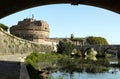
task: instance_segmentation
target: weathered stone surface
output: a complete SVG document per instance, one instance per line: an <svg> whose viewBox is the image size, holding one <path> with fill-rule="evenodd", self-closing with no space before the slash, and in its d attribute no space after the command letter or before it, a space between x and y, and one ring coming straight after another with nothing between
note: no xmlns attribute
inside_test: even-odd
<svg viewBox="0 0 120 79"><path fill-rule="evenodd" d="M41 52L49 52L53 50L53 47L49 45L38 44L30 41L24 40L20 38L14 36L4 31L2 31L4 30L0 28L0 54L13 54L20 53L21 54L26 53L30 53L34 51Z"/></svg>
<svg viewBox="0 0 120 79"><path fill-rule="evenodd" d="M9 62L5 61L0 61L0 79L19 79L20 73L20 63L18 62L11 62L7 61Z"/></svg>
<svg viewBox="0 0 120 79"><path fill-rule="evenodd" d="M17 25L12 26L10 29L10 33L18 37L28 40L32 41L39 42L39 39L45 39L49 38L49 30L50 32L49 25L48 26L47 22L40 20L36 20L32 18L27 18L22 21L19 21Z"/></svg>

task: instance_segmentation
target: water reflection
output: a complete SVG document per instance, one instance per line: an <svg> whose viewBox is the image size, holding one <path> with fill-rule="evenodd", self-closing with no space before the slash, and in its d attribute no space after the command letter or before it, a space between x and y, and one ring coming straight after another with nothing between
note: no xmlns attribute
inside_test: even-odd
<svg viewBox="0 0 120 79"><path fill-rule="evenodd" d="M44 61L37 63L37 64L39 68L38 67L40 74L39 72L40 79L80 79L79 76L80 74L85 75L85 74L90 75L90 74L94 75L99 74L104 74L109 73L109 75L112 74L114 74L118 72L120 73L119 69L120 67L120 60L118 59L117 59L113 61L111 60L113 59L109 59L103 58L105 59L99 59L95 60L95 61L90 59L76 58L61 58L63 59L55 60L56 61L42 62ZM85 79L89 79L91 78L87 78ZM100 78L96 78L94 79L98 79Z"/></svg>

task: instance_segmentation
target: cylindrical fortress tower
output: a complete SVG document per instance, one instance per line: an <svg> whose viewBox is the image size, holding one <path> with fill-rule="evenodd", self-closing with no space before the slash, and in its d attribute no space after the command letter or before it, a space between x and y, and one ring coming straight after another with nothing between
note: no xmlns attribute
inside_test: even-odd
<svg viewBox="0 0 120 79"><path fill-rule="evenodd" d="M12 26L10 29L10 33L18 37L28 40L32 41L36 41L40 39L45 39L49 38L49 30L50 32L49 25L44 21L40 20L36 20L32 18L28 18L30 19L24 19L23 21L19 21L17 25Z"/></svg>

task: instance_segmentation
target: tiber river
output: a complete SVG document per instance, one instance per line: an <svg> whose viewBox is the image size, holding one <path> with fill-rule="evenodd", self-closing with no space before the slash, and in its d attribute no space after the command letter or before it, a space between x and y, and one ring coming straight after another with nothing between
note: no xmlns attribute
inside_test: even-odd
<svg viewBox="0 0 120 79"><path fill-rule="evenodd" d="M78 58L80 59L69 58L71 59L65 58L64 58L56 62L50 61L52 62L40 62L36 65L39 65L39 71L41 70L40 74L38 75L42 77L39 79L120 79L120 60L115 58L116 59L109 59L101 58L96 60L82 59ZM41 69L42 67L42 71Z"/></svg>
<svg viewBox="0 0 120 79"><path fill-rule="evenodd" d="M52 75L54 78L55 79L61 79L60 76L64 76L63 77L62 79L120 79L120 70L119 69L111 68L110 69L110 70L106 72L102 73L94 73L80 72L66 73L64 75L64 72L56 71L58 72L52 73Z"/></svg>

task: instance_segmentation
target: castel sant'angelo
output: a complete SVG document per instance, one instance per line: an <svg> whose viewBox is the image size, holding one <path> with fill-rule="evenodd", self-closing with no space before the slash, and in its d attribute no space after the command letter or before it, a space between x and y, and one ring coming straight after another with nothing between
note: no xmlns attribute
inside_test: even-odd
<svg viewBox="0 0 120 79"><path fill-rule="evenodd" d="M13 25L10 29L10 33L14 35L23 39L29 40L34 42L41 43L39 44L43 43L46 44L44 43L49 44L57 43L57 40L53 40L49 38L50 28L49 30L49 25L47 24L48 23L42 20L36 20L33 18L27 18L22 21L19 21L17 25Z"/></svg>
<svg viewBox="0 0 120 79"><path fill-rule="evenodd" d="M48 24L46 24L48 23L42 20L38 20L34 19L34 17L31 18L27 18L22 21L19 21L17 25L13 25L10 29L10 33L14 35L23 39L35 42L39 44L55 45L57 45L59 42L60 41L64 39L65 38L51 38L49 37L50 29ZM81 43L78 41L72 41L72 43L76 45L80 45ZM68 37L67 39L69 39Z"/></svg>

